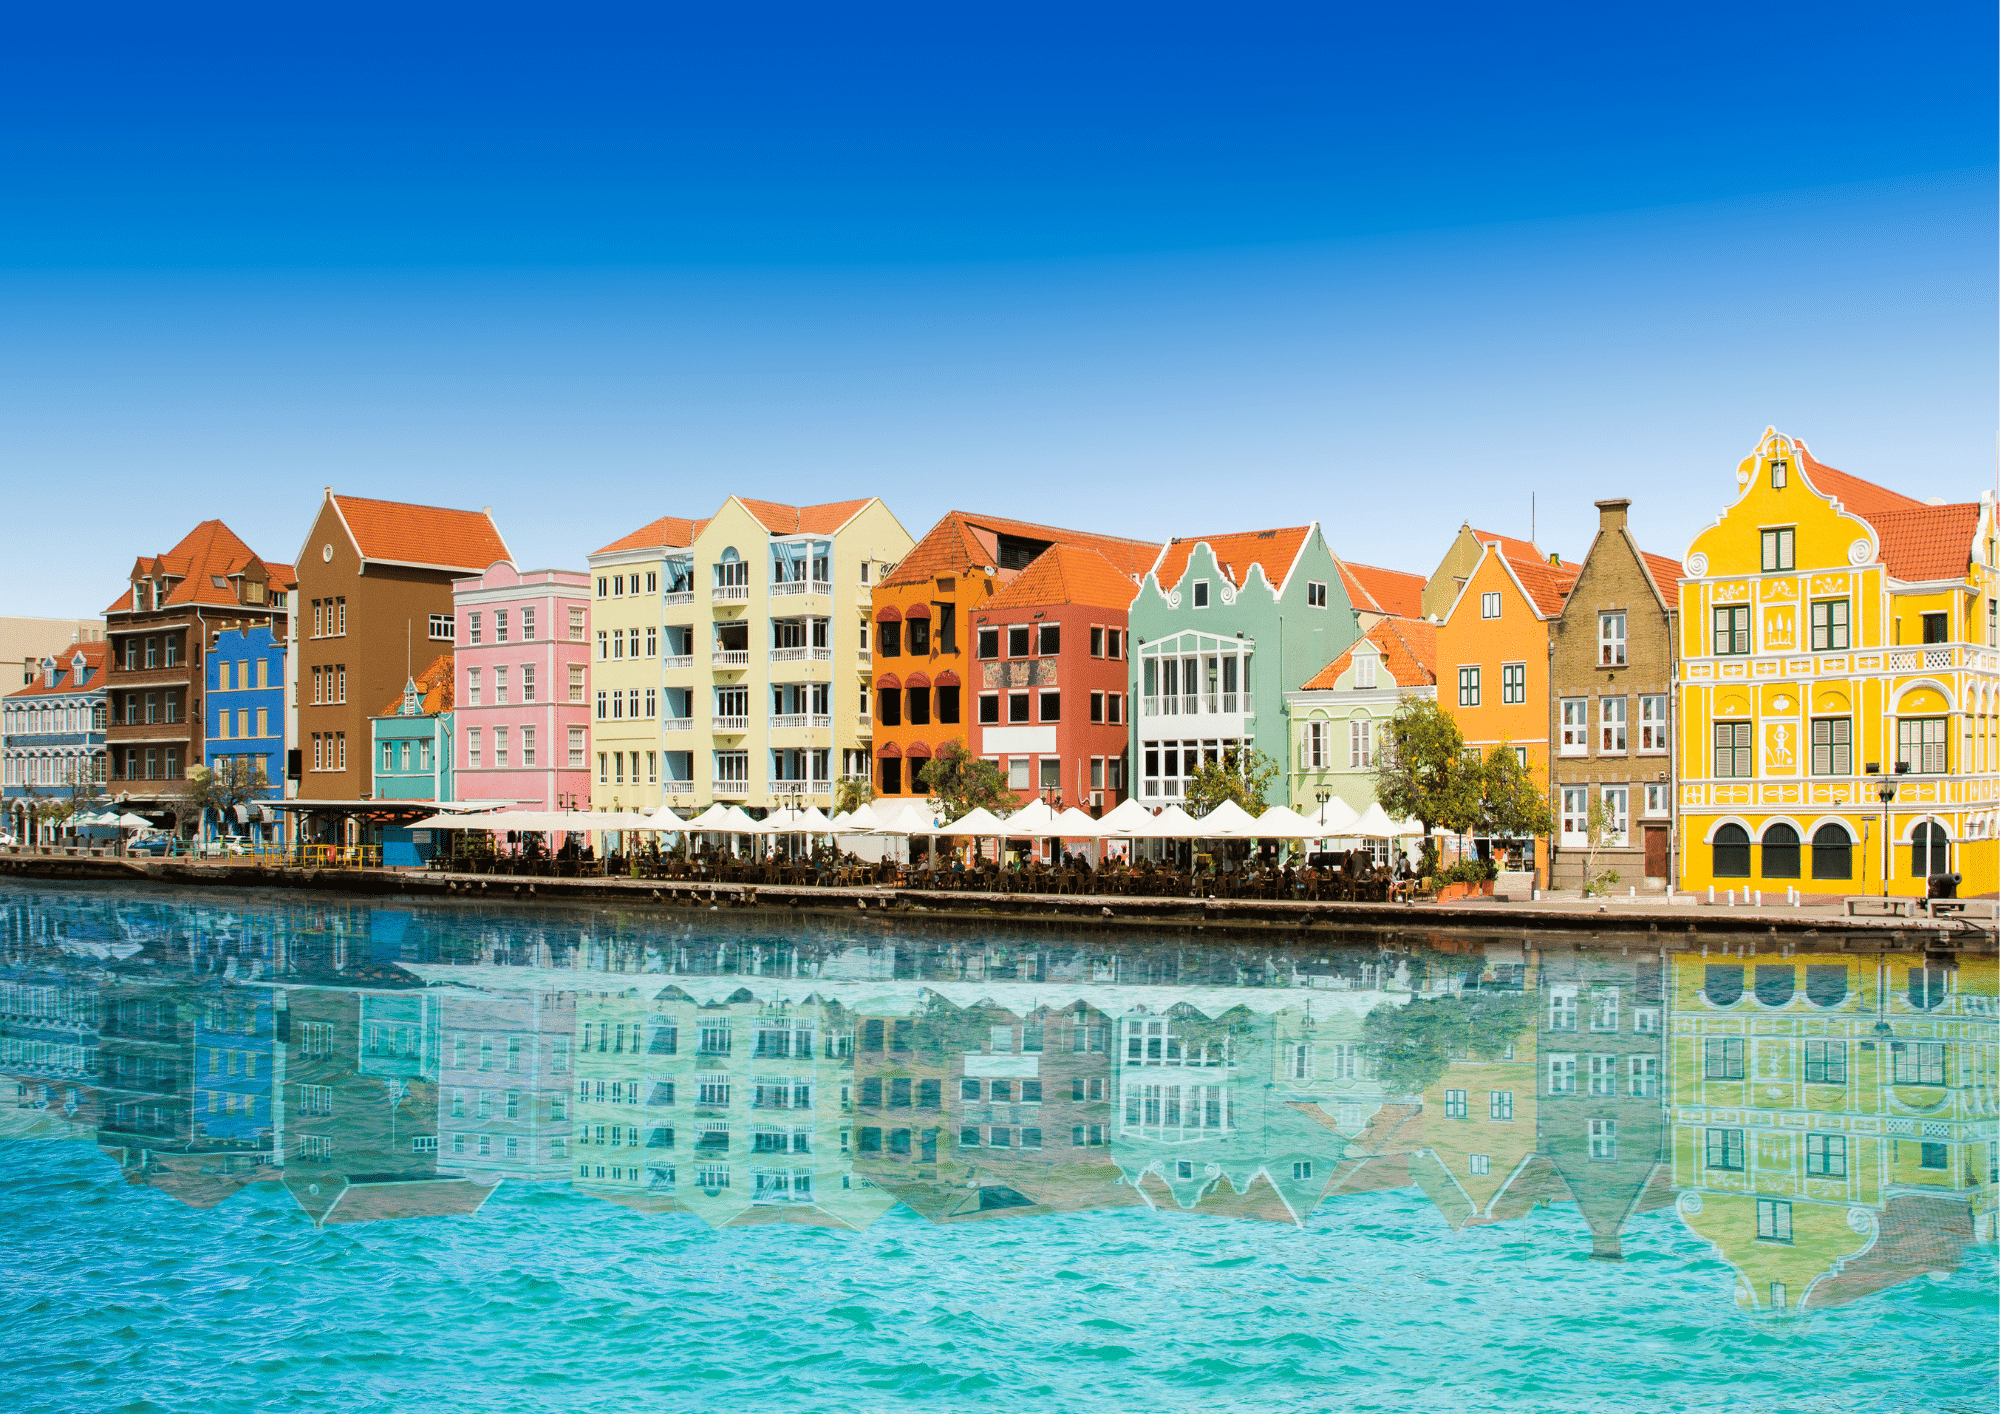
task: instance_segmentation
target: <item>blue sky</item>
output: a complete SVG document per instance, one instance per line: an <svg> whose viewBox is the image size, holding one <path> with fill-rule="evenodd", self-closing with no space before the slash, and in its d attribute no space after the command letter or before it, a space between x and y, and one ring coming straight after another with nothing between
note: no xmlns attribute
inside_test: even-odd
<svg viewBox="0 0 2000 1414"><path fill-rule="evenodd" d="M494 509L520 561L563 565L660 513L706 514L729 491L791 501L881 494L915 535L953 506L1150 537L1322 520L1347 556L1428 572L1459 520L1524 533L1533 496L1544 545L1580 554L1600 496L1631 495L1641 539L1672 554L1722 505L1735 461L1772 422L1834 464L1923 496L1969 497L1995 481L1995 23L1991 6L1539 7L1294 6L428 7L315 9L54 7L9 19L0 76L0 496L25 525L0 573L0 613L96 613L133 559L217 514L269 557L294 555L321 488Z"/></svg>

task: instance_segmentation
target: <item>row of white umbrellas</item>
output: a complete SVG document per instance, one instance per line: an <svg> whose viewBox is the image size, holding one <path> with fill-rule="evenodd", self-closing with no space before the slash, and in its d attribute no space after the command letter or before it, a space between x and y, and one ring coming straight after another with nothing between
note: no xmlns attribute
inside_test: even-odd
<svg viewBox="0 0 2000 1414"><path fill-rule="evenodd" d="M1130 798L1100 819L1071 807L1058 812L1039 799L1003 818L981 807L950 823L942 823L928 805L913 801L866 804L829 818L815 807L779 810L762 820L753 819L739 806L717 803L689 820L662 806L649 813L501 811L479 814L438 814L416 822L415 827L551 833L602 831L713 833L761 836L789 834L936 836L952 838L1010 837L1078 839L1235 839L1400 838L1425 834L1420 821L1392 821L1377 802L1361 813L1334 799L1308 816L1277 805L1254 817L1234 802L1225 802L1198 820L1174 804L1156 814Z"/></svg>

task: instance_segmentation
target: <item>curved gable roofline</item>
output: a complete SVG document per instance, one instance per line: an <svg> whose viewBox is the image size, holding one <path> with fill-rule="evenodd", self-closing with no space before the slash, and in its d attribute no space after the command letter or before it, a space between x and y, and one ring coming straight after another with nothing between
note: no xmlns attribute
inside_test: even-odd
<svg viewBox="0 0 2000 1414"><path fill-rule="evenodd" d="M1171 540L1162 545L1160 552L1140 583L1140 591L1149 583L1163 597L1187 582L1197 552L1206 550L1219 575L1231 582L1239 595L1249 590L1252 572L1259 575L1274 601L1280 596L1302 560L1308 546L1317 538L1324 545L1319 523L1316 519L1299 528L1304 532L1287 565L1284 575L1274 584L1261 559L1250 561L1239 582L1232 577L1210 539L1206 537ZM1160 567L1179 545L1186 545L1187 549L1180 576L1172 586L1163 585L1159 578ZM1250 532L1257 535L1283 532ZM1343 597L1349 597L1342 583Z"/></svg>
<svg viewBox="0 0 2000 1414"><path fill-rule="evenodd" d="M1722 526L1729 517L1757 488L1757 471L1769 460L1774 444L1784 448L1794 473L1801 477L1813 494L1825 500L1839 517L1852 521L1865 531L1873 550L1872 559L1880 559L1882 552L1881 534L1861 513L1848 508L1837 495L1821 488L1806 471L1804 462L1812 459L1803 442L1776 432L1775 427L1768 425L1753 454L1739 463L1739 471L1747 471L1740 484L1737 494L1720 513L1691 537L1683 561L1703 537Z"/></svg>

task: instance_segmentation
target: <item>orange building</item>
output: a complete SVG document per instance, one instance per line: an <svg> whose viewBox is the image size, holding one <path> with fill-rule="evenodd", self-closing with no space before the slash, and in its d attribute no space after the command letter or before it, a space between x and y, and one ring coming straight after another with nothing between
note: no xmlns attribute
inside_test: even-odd
<svg viewBox="0 0 2000 1414"><path fill-rule="evenodd" d="M923 798L928 792L917 776L936 749L951 740L967 744L976 691L969 691L977 671L972 617L1046 549L1058 544L1098 551L1119 574L1135 579L1145 574L1159 554L1160 545L954 511L937 523L876 586L873 592L872 680L874 789L877 798Z"/></svg>
<svg viewBox="0 0 2000 1414"><path fill-rule="evenodd" d="M1552 555L1545 561L1526 552L1526 543L1496 538L1487 542L1437 631L1438 700L1457 722L1468 744L1483 755L1501 743L1513 747L1539 787L1546 793L1550 778L1549 623L1559 615L1578 572ZM1494 843L1508 855L1504 867L1534 868L1539 884L1547 882L1548 839Z"/></svg>

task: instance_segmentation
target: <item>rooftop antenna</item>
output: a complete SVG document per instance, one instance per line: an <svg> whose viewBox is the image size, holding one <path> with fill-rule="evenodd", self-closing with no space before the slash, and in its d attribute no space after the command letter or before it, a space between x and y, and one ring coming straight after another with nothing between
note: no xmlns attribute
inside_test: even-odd
<svg viewBox="0 0 2000 1414"><path fill-rule="evenodd" d="M1531 491L1531 528L1530 543L1538 545L1536 534L1536 493Z"/></svg>

